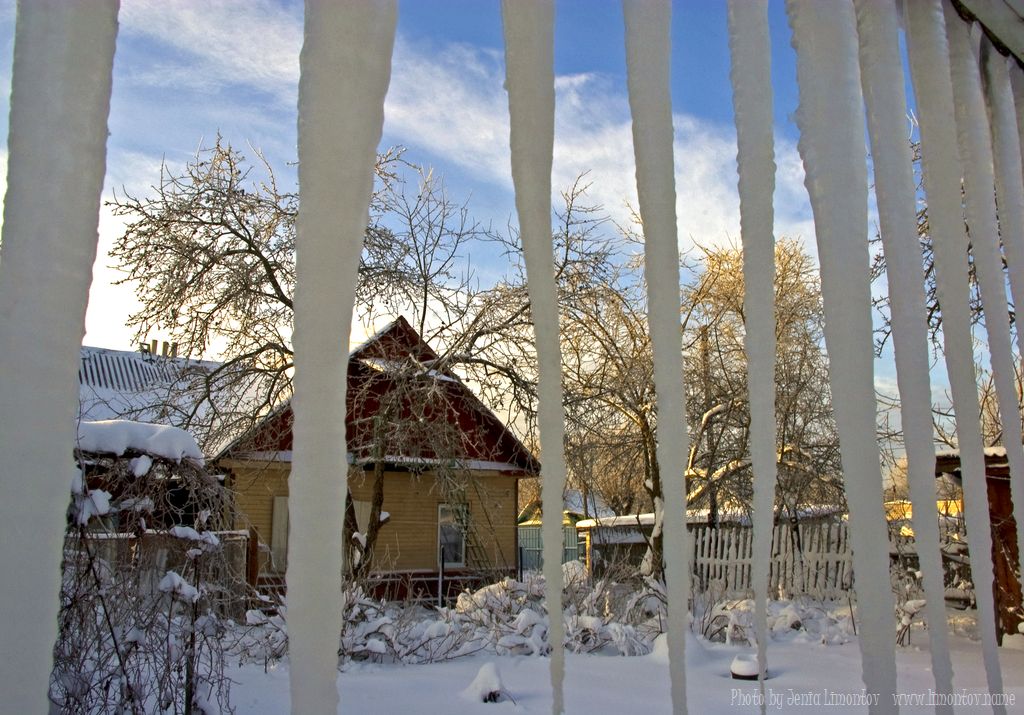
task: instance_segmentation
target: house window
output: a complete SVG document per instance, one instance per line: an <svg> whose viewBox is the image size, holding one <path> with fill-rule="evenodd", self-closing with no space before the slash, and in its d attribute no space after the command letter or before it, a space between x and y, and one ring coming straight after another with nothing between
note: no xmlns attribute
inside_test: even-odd
<svg viewBox="0 0 1024 715"><path fill-rule="evenodd" d="M460 505L438 504L438 548L439 558L445 567L460 567L465 565L466 529L468 522L468 505Z"/></svg>

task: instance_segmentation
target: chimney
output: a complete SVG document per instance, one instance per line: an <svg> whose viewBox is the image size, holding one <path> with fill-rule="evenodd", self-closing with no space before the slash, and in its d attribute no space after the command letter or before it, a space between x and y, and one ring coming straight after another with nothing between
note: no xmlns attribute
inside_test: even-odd
<svg viewBox="0 0 1024 715"><path fill-rule="evenodd" d="M162 350L161 355L165 358L169 357L170 353L170 343L166 341L163 341L162 346Z"/></svg>
<svg viewBox="0 0 1024 715"><path fill-rule="evenodd" d="M156 356L158 348L158 340L154 339L150 342L150 353Z"/></svg>
<svg viewBox="0 0 1024 715"><path fill-rule="evenodd" d="M178 354L178 342L177 344L176 342L171 344L171 357L173 358L177 358Z"/></svg>

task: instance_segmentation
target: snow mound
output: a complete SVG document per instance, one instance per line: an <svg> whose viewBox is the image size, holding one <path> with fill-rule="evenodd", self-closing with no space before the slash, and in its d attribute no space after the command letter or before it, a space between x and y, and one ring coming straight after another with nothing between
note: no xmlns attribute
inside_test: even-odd
<svg viewBox="0 0 1024 715"><path fill-rule="evenodd" d="M563 582L566 587L579 586L585 585L589 577L585 564L578 560L573 560L567 562L562 565Z"/></svg>
<svg viewBox="0 0 1024 715"><path fill-rule="evenodd" d="M201 533L190 527L178 525L171 528L169 533L174 537L203 543L216 548L220 543L219 538L213 532L207 531Z"/></svg>
<svg viewBox="0 0 1024 715"><path fill-rule="evenodd" d="M152 467L152 458L147 455L143 455L130 461L129 466L133 474L136 478L140 478L146 475Z"/></svg>
<svg viewBox="0 0 1024 715"><path fill-rule="evenodd" d="M159 584L158 588L160 592L170 594L190 603L196 603L199 599L200 595L198 590L190 584L185 581L180 575L173 571L168 571Z"/></svg>
<svg viewBox="0 0 1024 715"><path fill-rule="evenodd" d="M84 452L107 453L120 456L130 449L179 462L183 459L189 459L202 463L203 456L194 438L186 431L176 427L121 420L105 420L92 422L81 422L78 427L78 447Z"/></svg>
<svg viewBox="0 0 1024 715"><path fill-rule="evenodd" d="M86 525L93 516L103 516L109 513L110 509L110 502L112 495L108 492L101 490L89 490L86 494L76 496L75 499L77 514L76 521L79 525Z"/></svg>
<svg viewBox="0 0 1024 715"><path fill-rule="evenodd" d="M738 679L757 679L758 673L758 663L756 654L738 654L733 658L730 669L733 678Z"/></svg>
<svg viewBox="0 0 1024 715"><path fill-rule="evenodd" d="M474 680L462 693L465 698L481 702L493 703L498 702L504 689L500 674L496 666L492 661L481 666Z"/></svg>

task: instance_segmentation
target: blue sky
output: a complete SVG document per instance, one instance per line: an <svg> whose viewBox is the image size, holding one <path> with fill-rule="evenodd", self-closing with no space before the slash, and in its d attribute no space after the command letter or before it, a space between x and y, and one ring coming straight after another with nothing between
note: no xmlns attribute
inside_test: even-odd
<svg viewBox="0 0 1024 715"><path fill-rule="evenodd" d="M122 185L138 193L157 180L161 160L179 167L219 131L238 148L248 143L263 150L288 186L294 182L296 103L302 16L301 4L254 0L227 0L215 3L122 0L110 125L107 191ZM444 174L452 197L467 201L474 218L501 226L514 217L507 144L508 132L499 0L405 0L399 3L399 28L382 146L406 145L408 158ZM621 5L617 0L560 0L556 6L557 109L554 190L565 188L580 171L590 171L592 201L602 204L614 218L626 219L626 202L634 202L632 149L626 91ZM725 5L721 0L691 0L673 4L673 78L680 247L740 240ZM795 145L797 129L790 118L797 105L794 62L782 0L771 1L778 173L776 232L781 235L801 236L813 245L813 229ZM106 253L122 225L105 209L101 217L101 242L87 322L86 344L129 349L132 336L122 325L134 301L129 288L112 288ZM9 82L14 22L13 1L0 2L0 81Z"/></svg>

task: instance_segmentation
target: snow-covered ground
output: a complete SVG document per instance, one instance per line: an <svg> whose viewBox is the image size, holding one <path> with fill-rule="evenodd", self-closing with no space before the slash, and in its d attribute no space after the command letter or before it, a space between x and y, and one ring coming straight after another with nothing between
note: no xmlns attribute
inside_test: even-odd
<svg viewBox="0 0 1024 715"><path fill-rule="evenodd" d="M547 658L528 656L497 657L492 654L427 665L349 664L339 676L340 713L550 713L551 705ZM860 655L856 638L842 645L822 645L820 637L797 631L791 637L771 641L768 653L767 708L769 712L867 712L861 680ZM664 636L659 638L651 655L634 657L567 654L565 705L567 713L671 713L668 665ZM730 678L730 664L736 654L752 652L752 648L711 643L690 636L686 650L688 704L692 713L758 713L757 684ZM956 713L992 712L984 704L985 676L972 615L951 612L951 652L955 674ZM266 671L259 664L230 669L232 700L238 715L265 715L288 712L288 666L284 661ZM928 651L916 644L897 651L900 713L933 713L929 688L934 688ZM999 652L1004 675L1007 712L1024 714L1024 645L1017 648L1020 635ZM486 664L495 665L505 693L497 704L481 702L473 682ZM915 632L913 643L926 643L924 631Z"/></svg>

